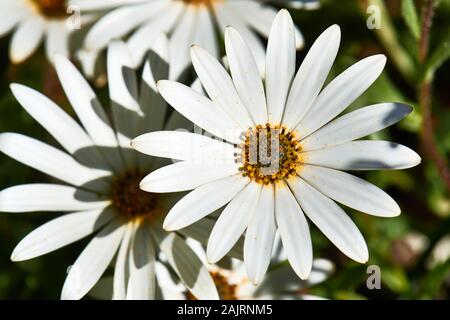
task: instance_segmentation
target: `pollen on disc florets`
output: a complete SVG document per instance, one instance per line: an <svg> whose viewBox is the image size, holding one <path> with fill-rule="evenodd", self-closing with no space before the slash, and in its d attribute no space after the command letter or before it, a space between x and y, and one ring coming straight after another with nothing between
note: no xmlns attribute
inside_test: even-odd
<svg viewBox="0 0 450 320"><path fill-rule="evenodd" d="M242 163L240 170L243 176L247 177L256 182L264 185L275 184L280 181L296 175L298 168L301 163L301 145L293 132L280 125L272 125L268 123L264 125L258 125L254 128L250 128L245 134L245 141L241 148L241 153L238 157L238 162Z"/></svg>
<svg viewBox="0 0 450 320"><path fill-rule="evenodd" d="M48 17L57 18L61 18L66 16L67 14L67 0L31 0L32 2L38 9L42 14Z"/></svg>
<svg viewBox="0 0 450 320"><path fill-rule="evenodd" d="M230 284L227 277L223 275L219 272L210 272L211 276L218 291L219 297L222 300L238 300L237 293L238 286L234 284ZM187 300L197 300L189 291L185 291L185 296Z"/></svg>
<svg viewBox="0 0 450 320"><path fill-rule="evenodd" d="M112 191L112 198L113 204L126 218L131 220L144 219L155 219L161 215L162 211L159 205L157 195L145 192L141 190L139 184L143 177L144 176L134 172L128 172L114 181Z"/></svg>

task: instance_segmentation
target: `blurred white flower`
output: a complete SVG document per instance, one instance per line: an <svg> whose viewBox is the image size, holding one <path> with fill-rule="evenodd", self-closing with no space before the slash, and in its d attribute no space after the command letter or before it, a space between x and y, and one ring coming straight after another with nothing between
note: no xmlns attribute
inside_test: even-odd
<svg viewBox="0 0 450 320"><path fill-rule="evenodd" d="M61 56L56 56L55 63L60 81L81 125L45 96L30 88L17 84L11 86L14 95L27 112L51 134L68 153L27 136L16 133L0 133L0 151L17 160L64 183L29 184L14 186L0 192L0 212L32 212L39 211L72 212L52 220L33 231L18 244L11 256L12 261L28 260L56 250L90 235L92 239L70 268L62 292L62 299L80 299L96 284L115 257L113 289L112 294L115 299L151 299L155 297L155 269L159 257L163 256L166 263L189 290L200 299L218 299L217 291L207 268L185 242L185 237L190 236L202 240L202 234L207 234L214 222L205 220L191 229L186 229L182 232L163 232L162 219L173 201L173 197L145 193L138 188L143 173L161 166L164 161L156 159L145 159L130 148L130 138L148 129L169 130L186 127L187 120L175 112L168 113L165 101L157 94L155 81L167 77L168 71L168 39L163 35L156 43L145 66L140 87L131 63L127 47L121 42L113 42L108 51L108 65L109 89L113 119L112 124L96 96L83 77L69 60Z"/></svg>
<svg viewBox="0 0 450 320"><path fill-rule="evenodd" d="M134 63L138 66L142 61L146 52L156 36L162 31L170 35L170 47L171 51L170 62L172 67L169 79L176 79L190 63L189 52L189 47L193 44L201 46L218 58L220 52L217 39L218 32L222 34L226 26L231 25L237 29L251 48L261 73L264 72L265 55L263 45L257 34L267 37L269 33L271 24L276 14L276 10L265 1L253 0L73 0L73 3L85 11L111 10L99 20L87 34L80 58L83 64L85 73L90 77L94 76L93 64L99 52L103 50L111 40L128 36L127 41ZM303 38L299 30L295 27L296 45L297 50L303 46ZM306 2L310 3L305 7L312 7L318 1L279 1L280 4L292 3L297 6L301 3Z"/></svg>
<svg viewBox="0 0 450 320"><path fill-rule="evenodd" d="M191 56L195 70L209 97L177 82L165 80L157 82L160 93L175 109L207 132L224 140L224 142L198 134L164 131L148 133L133 140L132 146L145 154L183 160L150 173L141 183L142 189L151 192L171 192L193 190L176 203L164 220L165 230L181 229L225 206L215 225L208 242L207 253L209 263L215 263L225 255L246 230L244 259L249 277L254 284L260 284L269 265L275 233L279 231L289 262L301 279L309 278L313 257L309 228L305 215L347 256L361 263L368 261L368 250L364 238L354 223L333 200L352 208L375 216L392 217L400 215L400 208L392 198L381 189L343 170L405 169L419 164L421 159L414 151L402 145L387 141L355 140L383 129L401 120L411 112L411 107L397 103L385 103L368 106L334 119L368 88L382 72L387 58L382 55L370 56L351 66L322 89L337 53L340 40L340 28L335 24L323 32L312 46L296 74L296 43L293 22L287 10L281 10L273 24L268 42L265 80L261 79L250 48L237 30L229 26L225 33L225 45L231 76L213 56L198 46L191 47Z"/></svg>
<svg viewBox="0 0 450 320"><path fill-rule="evenodd" d="M427 266L430 270L440 264L445 263L450 260L450 235L446 235L440 239L432 250L430 256L427 261Z"/></svg>
<svg viewBox="0 0 450 320"><path fill-rule="evenodd" d="M57 54L69 57L70 53L69 40L72 33L83 25L93 20L94 15L90 14L83 15L77 10L77 6L72 8L68 0L2 0L0 3L0 37L9 33L13 33L10 46L10 58L13 63L21 63L34 53L45 37L45 50L48 58L53 64L54 56Z"/></svg>
<svg viewBox="0 0 450 320"><path fill-rule="evenodd" d="M220 299L225 300L292 300L292 299L317 300L324 299L323 297L315 296L309 293L310 288L325 281L334 271L334 266L331 261L324 259L314 259L313 266L308 280L300 280L288 265L284 263L286 258L281 247L281 243L277 236L272 259L273 268L269 269L263 280L259 285L253 285L246 274L244 263L240 260L227 258L218 265L208 265L208 268L213 278L219 293ZM167 269L161 269L165 275L163 276L166 280L160 282L166 285L160 288L165 299L173 300L196 299L183 285L178 283L165 271ZM206 264L206 257L203 249L199 243L188 240L192 247L197 253Z"/></svg>

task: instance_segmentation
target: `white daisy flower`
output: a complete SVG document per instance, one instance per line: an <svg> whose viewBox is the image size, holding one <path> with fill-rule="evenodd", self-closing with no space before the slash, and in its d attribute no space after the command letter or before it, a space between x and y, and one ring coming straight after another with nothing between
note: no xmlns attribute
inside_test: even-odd
<svg viewBox="0 0 450 320"><path fill-rule="evenodd" d="M191 44L195 43L205 48L215 56L219 57L219 52L216 29L222 34L226 26L233 25L242 35L251 48L260 71L263 72L265 57L263 45L258 36L268 37L271 23L276 15L276 10L268 5L267 1L249 0L97 0L74 0L74 4L78 5L83 11L114 9L102 17L87 34L84 45L84 50L80 57L86 74L90 77L94 76L94 62L98 53L102 51L112 39L121 38L131 34L127 40L134 63L139 65L156 35L162 32L170 34L170 46L171 52L170 63L172 67L169 79L176 79L189 64L189 48ZM297 50L303 46L303 38L300 32L296 27L295 32Z"/></svg>
<svg viewBox="0 0 450 320"><path fill-rule="evenodd" d="M205 50L197 46L191 48L192 63L209 97L174 81L158 81L160 94L179 112L209 133L224 140L219 140L193 133L167 132L153 132L134 139L132 144L135 149L149 155L182 160L151 173L141 183L142 189L151 192L175 192L195 189L180 200L166 216L163 227L167 230L179 230L225 206L209 238L207 250L208 261L214 263L220 260L246 230L244 259L249 277L254 284L261 282L269 264L275 232L279 231L289 262L300 278L306 279L310 272L313 260L312 247L307 217L347 256L361 263L368 261L368 250L364 238L354 223L334 201L363 212L377 216L392 217L400 214L400 208L392 198L376 186L342 171L349 170L403 169L419 164L421 159L415 152L404 146L389 141L356 140L394 124L411 112L411 107L397 103L384 103L368 106L334 119L342 112L376 80L383 70L386 60L384 55L370 56L351 66L322 89L337 53L340 40L340 28L335 24L321 34L315 42L295 75L295 34L292 20L287 10L281 10L274 21L268 41L265 81L261 79L250 49L239 32L229 26L225 33L225 44L231 75Z"/></svg>
<svg viewBox="0 0 450 320"><path fill-rule="evenodd" d="M93 15L86 15L80 16L75 7L71 8L68 0L2 0L0 3L0 37L13 31L10 47L10 58L13 63L21 63L33 54L37 49L45 37L45 48L48 59L53 62L53 58L56 53L68 57L69 55L69 39L72 33L82 25L92 20Z"/></svg>
<svg viewBox="0 0 450 320"><path fill-rule="evenodd" d="M140 90L134 73L130 66L130 59L125 43L113 42L108 52L108 77L114 127L110 123L102 106L89 85L69 60L61 56L56 57L56 69L63 88L77 115L81 125L46 97L34 90L15 83L11 87L16 98L26 111L48 131L68 153L27 136L15 133L0 133L0 151L13 158L62 182L63 183L29 184L11 187L0 192L0 212L27 212L42 211L71 212L42 225L24 238L13 251L11 259L15 261L28 260L58 249L90 235L92 239L71 267L62 290L62 299L80 299L94 286L112 262L114 266L113 295L115 299L150 299L155 297L155 265L159 255L163 255L166 262L184 285L200 299L218 299L217 291L208 270L184 240L186 235L201 239L211 221L205 220L193 229L177 233L165 233L162 228L162 219L173 201L171 197L145 193L139 189L139 183L144 173L161 165L160 161L145 160L130 148L129 138L148 128L171 130L184 127L186 120L173 111L165 121L167 107L165 101L157 94L155 81L168 76L168 41L164 37L156 43L155 51L159 53L151 54L144 70Z"/></svg>

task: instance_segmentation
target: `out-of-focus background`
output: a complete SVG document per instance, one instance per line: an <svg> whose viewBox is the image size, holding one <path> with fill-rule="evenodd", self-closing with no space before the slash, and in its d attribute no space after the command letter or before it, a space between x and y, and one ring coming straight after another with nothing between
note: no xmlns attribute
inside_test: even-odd
<svg viewBox="0 0 450 320"><path fill-rule="evenodd" d="M450 0L440 0L434 10L433 22L429 32L430 40L427 54L423 27L430 12L429 1L371 0L324 0L319 11L291 11L295 22L303 32L307 47L299 53L299 63L317 36L331 24L339 24L342 30L341 46L330 78L358 60L372 54L383 53L388 56L387 68L375 84L352 105L350 109L380 102L403 102L414 106L414 112L400 123L375 135L376 138L396 141L416 150L423 158L422 164L412 169L400 171L382 171L359 174L385 190L397 200L402 210L401 216L389 219L374 217L346 209L368 242L370 259L367 265L357 264L344 256L312 225L315 257L325 257L336 263L336 270L329 280L313 288L308 292L333 299L448 299L450 295L450 179L449 171L450 149ZM0 299L58 299L68 266L72 264L86 243L82 241L42 257L26 262L12 263L9 258L14 247L27 233L56 215L47 213L14 214L0 213ZM11 65L8 58L8 37L0 38L0 132L11 131L20 132L54 144L49 136L19 105L10 92L9 84L15 82L25 84L44 93L68 111L72 112L60 87L55 73L41 51L23 64ZM0 189L22 183L49 181L47 177L5 156L0 154ZM381 289L369 290L366 284L368 265L378 265L381 272ZM98 88L99 95L106 99L106 88Z"/></svg>

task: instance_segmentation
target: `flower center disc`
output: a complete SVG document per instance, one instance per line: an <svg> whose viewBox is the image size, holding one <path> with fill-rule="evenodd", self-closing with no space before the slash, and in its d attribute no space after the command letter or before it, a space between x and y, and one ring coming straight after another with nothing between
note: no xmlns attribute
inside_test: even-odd
<svg viewBox="0 0 450 320"><path fill-rule="evenodd" d="M301 146L296 138L294 133L281 126L277 125L266 124L257 126L248 130L245 135L245 143L241 146L242 152L239 160L242 164L240 170L244 177L248 177L258 183L266 185L276 183L283 179L296 175L297 169L301 162Z"/></svg>
<svg viewBox="0 0 450 320"><path fill-rule="evenodd" d="M65 17L67 14L67 0L32 0L32 1L37 7L42 14L48 17L54 18L58 18Z"/></svg>
<svg viewBox="0 0 450 320"><path fill-rule="evenodd" d="M237 295L237 285L233 285L229 283L227 278L219 273L220 272L210 272L211 276L218 291L219 296L221 300L238 300ZM185 294L187 300L197 300L188 290Z"/></svg>
<svg viewBox="0 0 450 320"><path fill-rule="evenodd" d="M181 0L185 3L189 5L199 6L202 5L208 6L212 5L212 3L220 0Z"/></svg>
<svg viewBox="0 0 450 320"><path fill-rule="evenodd" d="M125 217L132 220L137 219L147 219L156 218L161 212L158 205L158 199L156 195L140 190L139 184L143 177L141 174L127 172L124 176L116 180L113 186L112 195L113 204Z"/></svg>

